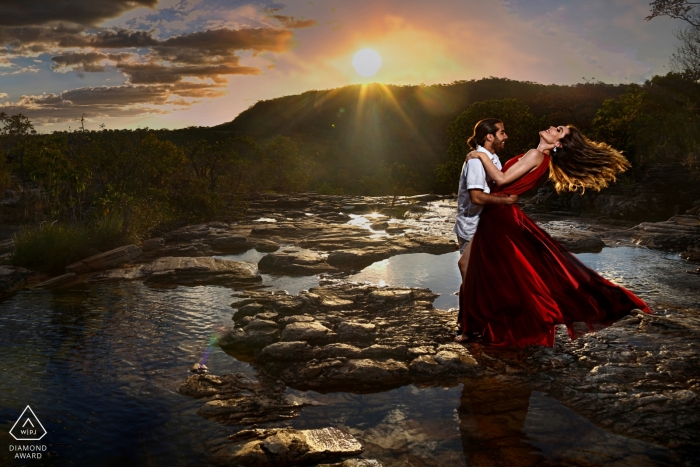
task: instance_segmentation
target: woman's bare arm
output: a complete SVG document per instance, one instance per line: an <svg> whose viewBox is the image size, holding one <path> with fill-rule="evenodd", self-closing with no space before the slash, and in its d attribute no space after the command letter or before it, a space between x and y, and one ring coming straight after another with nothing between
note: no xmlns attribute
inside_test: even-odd
<svg viewBox="0 0 700 467"><path fill-rule="evenodd" d="M488 156L484 153L480 151L473 151L466 157L469 159L478 157L482 163L486 172L495 182L499 186L508 184L518 179L529 172L536 167L543 161L544 157L543 153L535 149L531 149L504 173L496 167Z"/></svg>

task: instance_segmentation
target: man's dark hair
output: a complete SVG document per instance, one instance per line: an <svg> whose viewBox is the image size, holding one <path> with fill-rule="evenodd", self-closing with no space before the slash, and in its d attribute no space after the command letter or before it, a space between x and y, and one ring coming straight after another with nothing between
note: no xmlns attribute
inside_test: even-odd
<svg viewBox="0 0 700 467"><path fill-rule="evenodd" d="M501 120L493 118L487 118L481 120L475 125L473 135L466 141L471 148L476 149L477 145L483 146L487 135L491 134L495 135L499 130L496 124L503 124Z"/></svg>

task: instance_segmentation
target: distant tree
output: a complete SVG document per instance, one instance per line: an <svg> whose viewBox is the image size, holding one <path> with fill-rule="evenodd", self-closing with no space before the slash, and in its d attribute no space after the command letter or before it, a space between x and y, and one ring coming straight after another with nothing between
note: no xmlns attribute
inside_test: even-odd
<svg viewBox="0 0 700 467"><path fill-rule="evenodd" d="M593 138L606 142L620 150L631 160L639 164L651 162L694 161L700 149L700 117L697 106L700 101L700 84L685 74L671 73L664 76L656 76L642 85L630 85L626 93L618 99L604 101L593 122Z"/></svg>
<svg viewBox="0 0 700 467"><path fill-rule="evenodd" d="M9 115L4 112L0 112L0 125L3 125L0 129L0 140L2 140L6 156L11 161L16 158L20 166L20 174L23 181L27 178L24 165L24 158L28 142L29 136L37 134L29 118L20 113L15 115Z"/></svg>
<svg viewBox="0 0 700 467"><path fill-rule="evenodd" d="M686 23L686 27L675 32L676 37L679 41L676 45L676 49L671 58L671 67L673 71L686 74L696 80L700 78L700 3L686 0L656 0L651 3L651 14L645 18L648 22L656 17L665 16L682 20Z"/></svg>
<svg viewBox="0 0 700 467"><path fill-rule="evenodd" d="M453 121L447 128L448 137L450 142L448 150L448 161L436 167L436 177L439 183L443 188L456 187L460 172L467 153L472 150L467 143L468 138L473 134L473 129L477 122L485 118L497 118L503 121L508 138L504 151L498 155L503 163L512 157L526 151L536 145L538 140L537 134L543 123L531 113L529 107L518 100L509 98L500 100L492 99L473 104Z"/></svg>

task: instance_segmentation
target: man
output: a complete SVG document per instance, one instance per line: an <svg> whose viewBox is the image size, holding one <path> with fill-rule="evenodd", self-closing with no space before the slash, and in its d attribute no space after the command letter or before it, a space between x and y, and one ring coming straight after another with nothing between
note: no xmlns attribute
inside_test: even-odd
<svg viewBox="0 0 700 467"><path fill-rule="evenodd" d="M480 215L485 205L490 204L510 205L515 203L518 198L515 194L505 197L494 196L490 194L493 183L486 173L480 159L469 159L463 165L459 184L457 214L454 231L457 236L461 256L458 263L463 283L466 274L471 248L471 241L477 229ZM473 135L469 138L468 143L473 149L486 153L500 170L501 166L497 153L504 148L505 142L508 138L505 131L503 122L497 119L488 118L480 121L475 125ZM460 343L468 340L473 336L468 336L460 332L455 340ZM461 330L462 316L461 303L458 318L458 325Z"/></svg>

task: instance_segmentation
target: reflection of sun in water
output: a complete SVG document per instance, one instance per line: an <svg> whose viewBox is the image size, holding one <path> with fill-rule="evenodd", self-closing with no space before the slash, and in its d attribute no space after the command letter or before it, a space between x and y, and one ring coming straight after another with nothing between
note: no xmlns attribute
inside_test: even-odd
<svg viewBox="0 0 700 467"><path fill-rule="evenodd" d="M353 56L352 63L357 73L365 77L369 77L375 75L382 65L382 60L379 54L373 49L366 48L360 50Z"/></svg>

